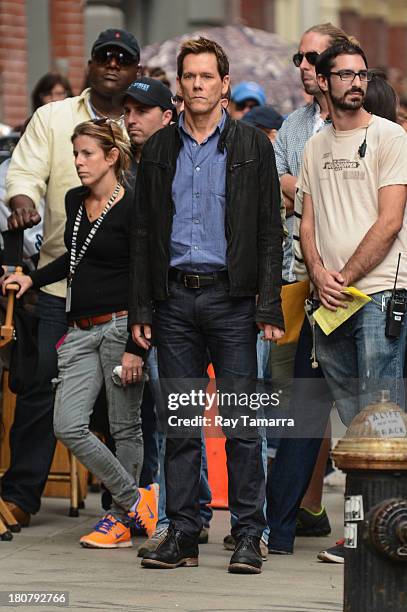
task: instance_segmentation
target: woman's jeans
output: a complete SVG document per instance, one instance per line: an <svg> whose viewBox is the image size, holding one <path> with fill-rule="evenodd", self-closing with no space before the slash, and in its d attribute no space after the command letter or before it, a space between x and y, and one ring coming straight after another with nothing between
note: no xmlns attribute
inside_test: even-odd
<svg viewBox="0 0 407 612"><path fill-rule="evenodd" d="M141 428L140 408L143 392L143 382L123 386L113 383L112 370L121 363L128 336L127 325L127 317L113 318L110 322L84 330L75 327L70 328L64 340L58 348L58 377L55 381L56 391L54 414L54 433L91 472L97 476L111 493L113 498L112 513L120 519L137 500L138 496L137 486L143 462L143 444ZM110 451L89 429L90 416L104 379L105 383L110 430L116 446L116 458Z"/></svg>

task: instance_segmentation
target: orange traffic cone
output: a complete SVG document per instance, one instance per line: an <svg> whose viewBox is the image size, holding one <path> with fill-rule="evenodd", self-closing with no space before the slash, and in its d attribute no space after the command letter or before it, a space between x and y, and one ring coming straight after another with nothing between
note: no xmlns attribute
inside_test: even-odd
<svg viewBox="0 0 407 612"><path fill-rule="evenodd" d="M207 456L209 484L212 494L212 500L211 507L228 509L228 479L226 463L225 438L221 430L213 425L205 427L206 452ZM216 393L215 375L212 363L208 367L208 374L211 379L207 389L209 393ZM218 408L215 401L210 410L205 412L205 416L209 417L212 423L214 423L214 417L218 412Z"/></svg>

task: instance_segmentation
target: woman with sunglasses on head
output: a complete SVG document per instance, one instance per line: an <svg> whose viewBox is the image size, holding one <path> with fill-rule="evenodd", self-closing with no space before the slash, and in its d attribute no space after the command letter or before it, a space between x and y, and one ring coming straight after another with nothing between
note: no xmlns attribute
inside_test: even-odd
<svg viewBox="0 0 407 612"><path fill-rule="evenodd" d="M54 415L55 434L106 487L112 493L113 503L112 510L99 521L92 532L79 540L84 547L110 548L131 546L130 523L134 521L151 535L154 530L157 517L155 487L138 489L137 484L143 461L143 445L141 429L140 408L143 391L143 353L132 340L127 328L129 272L129 235L132 195L123 185L123 176L130 163L129 146L119 126L110 119L86 121L75 128L72 139L76 169L82 185L66 193L66 221L65 236L66 253L51 263L27 276L10 275L3 283L3 292L13 281L20 285L17 298L32 286L41 287L65 278L68 284L66 307L69 324L68 332L57 345L59 374L55 382L56 392ZM110 451L89 429L90 414L104 380L106 387L110 430L116 445L117 459ZM113 370L121 365L121 376L113 380Z"/></svg>

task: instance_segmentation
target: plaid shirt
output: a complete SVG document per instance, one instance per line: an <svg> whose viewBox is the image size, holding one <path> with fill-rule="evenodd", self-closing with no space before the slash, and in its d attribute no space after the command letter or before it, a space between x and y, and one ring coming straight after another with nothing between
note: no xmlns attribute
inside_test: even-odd
<svg viewBox="0 0 407 612"><path fill-rule="evenodd" d="M306 143L315 133L329 123L326 121L322 121L320 115L320 106L315 102L295 111L289 115L280 128L274 148L275 149L276 163L279 176L286 174L298 177L301 169L304 148ZM293 238L298 241L298 232L294 232L295 218L295 214L287 218L287 224L289 235L284 245L283 274L284 281L292 282L296 280L296 276L294 272L294 257Z"/></svg>

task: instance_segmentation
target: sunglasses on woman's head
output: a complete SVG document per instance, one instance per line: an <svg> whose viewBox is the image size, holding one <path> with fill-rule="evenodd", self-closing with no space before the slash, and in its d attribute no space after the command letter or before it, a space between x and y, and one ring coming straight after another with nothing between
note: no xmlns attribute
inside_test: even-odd
<svg viewBox="0 0 407 612"><path fill-rule="evenodd" d="M104 118L93 119L92 122L96 125L102 126L103 125L108 125L112 138L113 142L113 146L117 147L115 138L114 133L112 127L112 121L111 119L107 117L102 117Z"/></svg>
<svg viewBox="0 0 407 612"><path fill-rule="evenodd" d="M315 66L316 63L319 56L319 53L315 51L312 51L304 53L299 52L293 55L293 62L296 67L300 67L304 57L306 58L307 62L311 65Z"/></svg>

